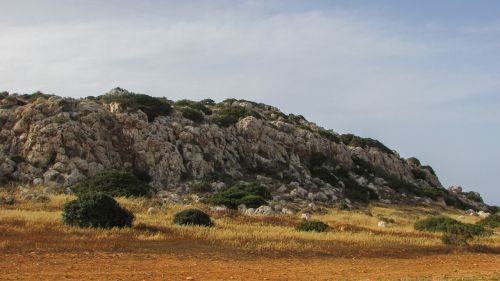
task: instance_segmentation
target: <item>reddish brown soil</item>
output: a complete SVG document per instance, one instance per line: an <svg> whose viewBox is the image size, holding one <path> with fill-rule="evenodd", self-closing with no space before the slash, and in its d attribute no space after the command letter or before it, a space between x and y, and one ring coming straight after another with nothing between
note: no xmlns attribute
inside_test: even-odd
<svg viewBox="0 0 500 281"><path fill-rule="evenodd" d="M199 249L187 249L186 245L176 245L162 253L149 253L127 252L118 253L102 252L62 252L44 251L20 253L10 252L0 253L0 280L402 280L424 280L461 279L476 280L480 279L500 280L500 255L476 253L459 253L453 254L420 256L413 258L376 258L372 257L344 258L328 256L312 256L306 257L296 256L260 255L229 252L215 248L203 246ZM200 246L193 243L192 247Z"/></svg>

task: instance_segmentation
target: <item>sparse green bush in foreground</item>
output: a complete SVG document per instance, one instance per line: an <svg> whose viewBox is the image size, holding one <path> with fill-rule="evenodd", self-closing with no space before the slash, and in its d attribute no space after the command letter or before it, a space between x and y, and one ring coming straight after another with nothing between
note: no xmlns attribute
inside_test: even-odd
<svg viewBox="0 0 500 281"><path fill-rule="evenodd" d="M297 226L296 229L299 231L307 231L324 232L328 229L328 225L327 224L320 221L310 220L312 221L304 221Z"/></svg>
<svg viewBox="0 0 500 281"><path fill-rule="evenodd" d="M121 196L129 197L130 196L144 196L148 194L151 188L150 186L140 180L131 172L120 170L108 170L99 173L92 177L86 179L72 186L71 189L77 195L100 192L114 197Z"/></svg>
<svg viewBox="0 0 500 281"><path fill-rule="evenodd" d="M183 225L189 225L204 226L209 227L213 226L213 223L210 218L209 215L200 210L196 209L188 209L183 211L182 211L175 214L173 221L174 224Z"/></svg>
<svg viewBox="0 0 500 281"><path fill-rule="evenodd" d="M107 195L98 193L86 194L76 199L65 204L63 208L63 222L68 225L73 226L101 228L124 227L131 227L134 217L134 216L131 212L123 208L111 197Z"/></svg>

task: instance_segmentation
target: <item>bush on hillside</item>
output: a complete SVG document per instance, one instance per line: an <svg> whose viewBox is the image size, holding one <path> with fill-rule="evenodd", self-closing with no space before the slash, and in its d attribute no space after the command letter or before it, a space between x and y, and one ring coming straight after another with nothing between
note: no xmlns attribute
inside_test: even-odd
<svg viewBox="0 0 500 281"><path fill-rule="evenodd" d="M478 192L471 191L469 192L464 192L464 195L470 200L477 202L483 203L483 200L481 196Z"/></svg>
<svg viewBox="0 0 500 281"><path fill-rule="evenodd" d="M211 104L206 100L199 102L187 100L183 99L185 100L180 100L175 102L174 105L175 107L179 107L179 108L183 107L187 107L195 110L200 111L207 115L213 114L212 113L212 112L209 108L204 105L207 104Z"/></svg>
<svg viewBox="0 0 500 281"><path fill-rule="evenodd" d="M209 227L213 226L213 223L210 218L209 215L200 210L196 209L189 209L176 213L173 220L173 224L183 225L200 226L204 226Z"/></svg>
<svg viewBox="0 0 500 281"><path fill-rule="evenodd" d="M195 193L207 193L212 191L212 187L210 183L207 181L201 181L199 182L195 182L191 183L189 187L189 191Z"/></svg>
<svg viewBox="0 0 500 281"><path fill-rule="evenodd" d="M188 107L182 107L177 109L182 113L183 117L191 120L198 123L203 121L204 119L204 115L199 110Z"/></svg>
<svg viewBox="0 0 500 281"><path fill-rule="evenodd" d="M270 192L264 187L255 183L239 183L234 185L226 190L215 194L206 199L206 203L217 205L223 205L227 207L232 209L236 209L241 204L245 204L249 208L256 208L263 205L266 205L266 199L272 199Z"/></svg>
<svg viewBox="0 0 500 281"><path fill-rule="evenodd" d="M130 172L122 170L106 170L108 171L103 171L72 186L71 189L74 193L78 195L98 192L106 194L113 197L122 196L128 197L131 196L143 196L147 195L151 189L149 185L143 182Z"/></svg>
<svg viewBox="0 0 500 281"><path fill-rule="evenodd" d="M376 148L381 151L388 154L393 154L395 153L383 144L380 141L369 138L364 138L351 134L344 134L339 136L341 141L346 145L357 147L367 148L371 147Z"/></svg>
<svg viewBox="0 0 500 281"><path fill-rule="evenodd" d="M236 124L240 119L251 115L246 108L238 106L232 106L228 107L224 107L218 110L214 119L215 122L221 126L226 127Z"/></svg>
<svg viewBox="0 0 500 281"><path fill-rule="evenodd" d="M99 193L95 193L91 194L85 194L76 199L65 204L63 208L63 221L66 225L84 227L104 228L121 227L130 227L134 218L133 214L129 211L123 208L111 197L107 195Z"/></svg>
<svg viewBox="0 0 500 281"><path fill-rule="evenodd" d="M171 112L172 109L170 104L163 98L152 97L147 95L141 94L131 93L119 88L117 88L114 93L103 95L98 97L97 99L105 103L110 103L115 102L121 104L121 105L133 110L140 110L144 112L147 116L149 122L153 122L156 117L161 116L168 116Z"/></svg>
<svg viewBox="0 0 500 281"><path fill-rule="evenodd" d="M500 227L500 214L498 213L491 215L488 217L481 220L477 222L477 225L483 226L485 227L496 228Z"/></svg>
<svg viewBox="0 0 500 281"><path fill-rule="evenodd" d="M474 236L470 231L467 226L463 225L450 225L445 233L443 233L441 240L443 244L451 245L456 246L467 246L469 245L469 241L473 239Z"/></svg>
<svg viewBox="0 0 500 281"><path fill-rule="evenodd" d="M310 220L312 221L304 221L299 224L296 228L299 231L304 231L308 232L312 231L319 232L325 232L328 228L329 227L327 224L320 221Z"/></svg>
<svg viewBox="0 0 500 281"><path fill-rule="evenodd" d="M431 217L417 221L414 225L414 228L417 230L431 232L449 232L458 229L469 234L473 236L485 235L489 235L491 233L485 229L481 225L468 224L443 216L438 216L434 217Z"/></svg>

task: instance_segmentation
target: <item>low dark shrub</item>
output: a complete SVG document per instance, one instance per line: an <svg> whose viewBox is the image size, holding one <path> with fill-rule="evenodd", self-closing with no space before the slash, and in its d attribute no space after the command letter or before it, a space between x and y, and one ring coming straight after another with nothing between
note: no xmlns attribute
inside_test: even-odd
<svg viewBox="0 0 500 281"><path fill-rule="evenodd" d="M170 104L163 98L152 97L147 95L141 94L132 93L122 89L116 88L109 94L103 95L96 98L105 103L109 103L116 102L130 109L135 110L140 110L144 112L148 117L148 121L152 122L156 117L161 116L168 116L171 112L172 109Z"/></svg>
<svg viewBox="0 0 500 281"><path fill-rule="evenodd" d="M95 193L91 194L85 194L76 199L65 204L63 208L63 222L68 225L72 226L101 228L124 227L130 227L134 218L133 214L129 211L123 208L111 197L107 195L99 193Z"/></svg>
<svg viewBox="0 0 500 281"><path fill-rule="evenodd" d="M473 239L474 235L470 232L469 228L465 225L449 225L445 233L443 233L441 240L443 244L451 245L456 246L467 246L469 245L469 241Z"/></svg>
<svg viewBox="0 0 500 281"><path fill-rule="evenodd" d="M17 164L19 164L25 161L24 157L23 157L19 155L14 155L13 157L12 155L10 159L16 163Z"/></svg>
<svg viewBox="0 0 500 281"><path fill-rule="evenodd" d="M481 196L478 192L471 191L469 192L464 192L464 195L470 200L477 202L483 203L483 200Z"/></svg>
<svg viewBox="0 0 500 281"><path fill-rule="evenodd" d="M415 179L417 179L426 180L427 178L427 174L422 170L418 168L415 168L411 170L412 173Z"/></svg>
<svg viewBox="0 0 500 281"><path fill-rule="evenodd" d="M249 208L256 208L266 204L266 199L272 199L270 192L264 187L255 183L239 183L226 190L215 194L206 199L205 202L210 204L217 205L223 205L227 207L232 209L236 209L241 204L245 204Z"/></svg>
<svg viewBox="0 0 500 281"><path fill-rule="evenodd" d="M340 143L340 139L339 135L334 132L331 130L319 130L318 132L320 136L322 136L335 143Z"/></svg>
<svg viewBox="0 0 500 281"><path fill-rule="evenodd" d="M500 214L498 213L491 215L488 217L481 220L477 222L477 225L483 226L485 227L496 228L500 227Z"/></svg>
<svg viewBox="0 0 500 281"><path fill-rule="evenodd" d="M204 115L199 110L191 108L192 107L182 107L177 109L182 113L183 117L191 120L194 122L202 122L204 119Z"/></svg>
<svg viewBox="0 0 500 281"><path fill-rule="evenodd" d="M212 191L212 187L210 183L206 181L200 181L202 182L197 182L191 183L189 187L189 191L195 193L207 193Z"/></svg>
<svg viewBox="0 0 500 281"><path fill-rule="evenodd" d="M0 92L0 100L2 100L7 97L9 96L9 92L5 91L1 91L3 92Z"/></svg>
<svg viewBox="0 0 500 281"><path fill-rule="evenodd" d="M246 108L238 106L231 106L229 107L224 107L218 110L215 117L214 116L214 121L221 126L226 127L233 125L239 121L240 119L248 116L252 114L246 110Z"/></svg>
<svg viewBox="0 0 500 281"><path fill-rule="evenodd" d="M305 231L309 232L311 231L320 232L325 232L328 228L329 227L327 224L320 221L310 220L312 221L304 221L299 224L296 228L299 231Z"/></svg>
<svg viewBox="0 0 500 281"><path fill-rule="evenodd" d="M86 179L72 186L71 189L74 193L78 195L82 194L100 192L114 197L119 196L123 196L127 197L132 196L143 196L147 195L151 189L151 187L137 178L133 173L121 170L108 170L99 173L92 177Z"/></svg>
<svg viewBox="0 0 500 281"><path fill-rule="evenodd" d="M26 101L30 102L34 101L39 98L48 98L52 96L52 95L45 94L40 91L38 91L31 94L23 94L18 97Z"/></svg>
<svg viewBox="0 0 500 281"><path fill-rule="evenodd" d="M203 103L203 101L199 102L187 100L180 100L174 103L175 108L176 107L180 107L179 108L183 107L187 107L195 110L200 111L207 115L213 114L212 113L212 112L209 108L204 105L210 103Z"/></svg>
<svg viewBox="0 0 500 281"><path fill-rule="evenodd" d="M188 209L182 211L175 214L173 221L174 224L183 225L193 225L210 227L214 225L209 216L209 215L200 210L196 209Z"/></svg>
<svg viewBox="0 0 500 281"><path fill-rule="evenodd" d="M432 217L417 221L414 225L414 228L417 230L431 232L448 232L458 228L462 231L466 232L471 235L476 236L483 235L487 235L492 234L480 225L469 224L463 223L448 217L440 216Z"/></svg>
<svg viewBox="0 0 500 281"><path fill-rule="evenodd" d="M395 153L383 144L380 141L369 138L364 138L351 134L344 134L339 136L340 140L346 145L357 147L367 148L370 147L376 148L381 151L388 154L393 154Z"/></svg>

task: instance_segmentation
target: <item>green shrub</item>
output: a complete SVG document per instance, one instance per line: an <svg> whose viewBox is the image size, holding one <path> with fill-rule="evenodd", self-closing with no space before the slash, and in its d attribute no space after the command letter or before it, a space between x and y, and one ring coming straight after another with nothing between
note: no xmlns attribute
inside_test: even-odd
<svg viewBox="0 0 500 281"><path fill-rule="evenodd" d="M23 157L19 155L16 155L12 156L9 158L17 164L19 164L25 161L24 157Z"/></svg>
<svg viewBox="0 0 500 281"><path fill-rule="evenodd" d="M455 229L459 228L473 236L484 235L490 234L490 232L486 230L482 226L471 224L466 224L450 218L442 216L438 216L434 217L431 217L418 221L414 224L414 228L417 230L431 232L448 232Z"/></svg>
<svg viewBox="0 0 500 281"><path fill-rule="evenodd" d="M215 122L220 125L224 127L227 127L233 125L239 121L240 119L248 116L252 114L246 110L246 108L238 106L233 106L229 107L224 107L218 110L214 119Z"/></svg>
<svg viewBox="0 0 500 281"><path fill-rule="evenodd" d="M227 207L232 209L236 209L241 204L245 204L249 208L256 208L266 204L266 199L272 199L270 192L266 188L255 183L239 183L226 190L215 194L206 199L206 203L217 205L223 205Z"/></svg>
<svg viewBox="0 0 500 281"><path fill-rule="evenodd" d="M335 131L329 130L319 130L318 132L320 136L322 136L335 143L340 143L340 139L339 135L334 132Z"/></svg>
<svg viewBox="0 0 500 281"><path fill-rule="evenodd" d="M1 91L3 92L0 92L0 100L2 100L7 97L9 96L9 92L5 91Z"/></svg>
<svg viewBox="0 0 500 281"><path fill-rule="evenodd" d="M174 224L183 225L193 225L210 227L214 225L209 216L209 215L200 210L196 209L188 209L182 211L175 214L173 221Z"/></svg>
<svg viewBox="0 0 500 281"><path fill-rule="evenodd" d="M426 180L427 178L427 174L422 170L418 168L415 168L411 170L412 173L414 178L417 179Z"/></svg>
<svg viewBox="0 0 500 281"><path fill-rule="evenodd" d="M370 147L376 148L381 151L388 154L394 154L394 152L377 140L376 140L369 138L364 138L351 134L344 134L339 136L340 140L346 145L357 147L367 148Z"/></svg>
<svg viewBox="0 0 500 281"><path fill-rule="evenodd" d="M408 163L411 163L418 167L421 166L421 163L418 158L414 157L409 157L407 160Z"/></svg>
<svg viewBox="0 0 500 281"><path fill-rule="evenodd" d="M457 208L457 209L466 210L471 209L474 207L473 206L469 204L464 202L460 199L454 194L451 193L446 190L445 190L443 194L443 197L445 202L447 206L451 206Z"/></svg>
<svg viewBox="0 0 500 281"><path fill-rule="evenodd" d="M212 187L210 183L206 181L202 181L200 182L195 182L190 184L189 188L190 192L197 193L207 193L212 191Z"/></svg>
<svg viewBox="0 0 500 281"><path fill-rule="evenodd" d="M91 194L85 194L76 199L65 204L63 208L63 222L68 225L83 227L107 228L118 227L130 227L134 218L133 214L129 211L123 208L111 197L107 195L99 193L95 193Z"/></svg>
<svg viewBox="0 0 500 281"><path fill-rule="evenodd" d="M304 231L311 232L309 231L321 232L325 232L328 228L329 227L326 223L319 221L312 220L310 221L304 221L299 224L296 228L299 231Z"/></svg>
<svg viewBox="0 0 500 281"><path fill-rule="evenodd" d="M208 107L207 108L203 102L199 102L187 100L183 99L185 100L180 100L174 103L174 106L177 107L187 107L195 110L200 111L207 115L213 114L212 113L212 112Z"/></svg>
<svg viewBox="0 0 500 281"><path fill-rule="evenodd" d="M121 170L108 170L99 173L92 177L86 179L72 186L71 189L77 195L88 193L99 192L115 197L120 196L130 197L128 196L143 196L147 195L151 189L151 187L137 178L133 173Z"/></svg>
<svg viewBox="0 0 500 281"><path fill-rule="evenodd" d="M110 103L115 102L121 104L121 105L133 110L140 110L144 112L148 117L148 121L152 122L156 117L161 116L168 116L171 112L172 109L170 104L163 98L152 97L147 95L141 94L131 93L119 88L113 89L113 93L104 95L97 97L98 100L106 103Z"/></svg>
<svg viewBox="0 0 500 281"><path fill-rule="evenodd" d="M177 109L182 113L183 117L191 120L194 122L201 122L204 120L204 116L199 110L188 107L182 107Z"/></svg>
<svg viewBox="0 0 500 281"><path fill-rule="evenodd" d="M478 192L471 191L469 192L464 192L464 195L470 200L477 202L483 203L483 200L481 196Z"/></svg>
<svg viewBox="0 0 500 281"><path fill-rule="evenodd" d="M443 233L441 240L443 244L458 246L465 246L469 245L469 241L473 239L474 235L470 232L469 228L465 225L459 225L453 224L448 226L446 232Z"/></svg>
<svg viewBox="0 0 500 281"><path fill-rule="evenodd" d="M34 101L39 98L48 98L52 96L52 95L45 94L40 91L38 91L31 94L23 94L18 97L26 101L30 102Z"/></svg>
<svg viewBox="0 0 500 281"><path fill-rule="evenodd" d="M500 227L500 214L498 213L491 215L488 217L481 220L477 222L477 225L483 226L485 227L496 228Z"/></svg>
<svg viewBox="0 0 500 281"><path fill-rule="evenodd" d="M210 105L212 106L216 104L214 100L212 99L204 99L200 101L201 104L206 105Z"/></svg>

